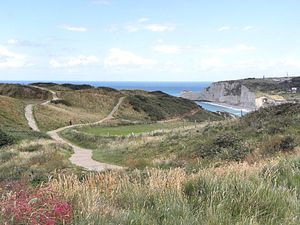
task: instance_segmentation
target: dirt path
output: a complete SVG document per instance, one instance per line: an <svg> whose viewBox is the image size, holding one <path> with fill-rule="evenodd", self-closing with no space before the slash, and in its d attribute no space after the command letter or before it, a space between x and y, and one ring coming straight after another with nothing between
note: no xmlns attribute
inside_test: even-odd
<svg viewBox="0 0 300 225"><path fill-rule="evenodd" d="M34 105L32 104L30 104L26 106L25 109L25 116L28 122L28 124L32 130L36 131L40 131L36 123L33 113L33 107Z"/></svg>
<svg viewBox="0 0 300 225"><path fill-rule="evenodd" d="M78 166L82 167L88 170L96 171L100 172L101 171L109 170L122 169L122 167L114 165L103 163L98 162L92 159L92 150L79 147L64 139L59 136L59 132L71 128L87 126L100 124L113 118L113 116L119 107L122 103L125 97L121 97L116 105L110 113L103 119L99 121L91 123L81 124L77 124L60 128L46 133L54 140L58 142L66 144L72 147L75 153L70 157L70 161L74 164ZM39 131L36 121L33 114L33 110L34 104L26 105L25 112L25 116L28 122L28 124L34 131ZM52 100L58 100L57 94L53 91L42 87L34 86L34 87L51 92L52 94ZM50 101L47 101L41 104L45 105L50 103Z"/></svg>

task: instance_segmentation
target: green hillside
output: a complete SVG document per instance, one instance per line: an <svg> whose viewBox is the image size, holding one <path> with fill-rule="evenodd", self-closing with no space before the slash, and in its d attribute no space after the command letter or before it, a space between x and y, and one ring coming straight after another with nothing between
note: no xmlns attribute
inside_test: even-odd
<svg viewBox="0 0 300 225"><path fill-rule="evenodd" d="M234 82L234 83L238 82L242 85L248 87L251 91L256 92L260 92L272 94L281 94L290 93L292 88L296 87L299 91L300 89L300 77L293 77L289 78L285 77L286 78L266 78L262 79L254 78L250 78L241 80L237 80L227 81L225 82Z"/></svg>
<svg viewBox="0 0 300 225"><path fill-rule="evenodd" d="M95 122L100 120L106 116L117 103L120 97L124 96L126 98L114 116L121 119L126 119L134 121L154 121L172 119L178 117L190 117L195 120L202 120L210 118L215 119L222 119L222 117L216 114L202 110L197 104L189 100L184 99L171 96L161 92L129 91L120 91L110 88L103 87L95 88L88 85L78 85L64 84L60 85L52 83L36 83L35 85L48 88L56 91L60 100L48 105L38 105L35 109L35 116L42 130L51 130L68 125L71 120L73 124L80 123Z"/></svg>
<svg viewBox="0 0 300 225"><path fill-rule="evenodd" d="M154 121L165 120L174 118L179 117L191 116L193 112L201 112L203 114L202 117L219 117L215 114L207 111L202 110L195 102L185 99L172 96L159 91L155 92L133 91L122 91L127 96L119 111L117 112L116 117L126 119L133 120Z"/></svg>
<svg viewBox="0 0 300 225"><path fill-rule="evenodd" d="M37 84L56 91L60 100L52 102L48 105L39 105L35 107L35 115L41 128L45 130L66 125L71 117L74 123L98 120L108 114L121 97L126 97L115 118L100 125L62 131L63 137L82 147L92 149L94 160L126 166L122 171L91 172L72 165L68 159L73 152L72 147L52 141L43 133L31 131L24 116L24 108L28 102L42 102L40 97L19 98L17 94L8 91L4 92L17 98L0 95L0 145L0 223L8 224L19 216L23 206L27 207L28 216L21 219L19 224L31 224L27 218L36 218L34 211L46 215L44 210L69 210L68 220L63 220L57 215L54 220L66 224L195 224L208 224L299 224L300 188L299 184L300 104L287 104L260 109L239 119L227 119L217 114L205 111L190 101L176 98L160 92L128 91L119 91L107 88L92 88L85 86L46 84ZM21 92L28 89L21 87Z"/></svg>
<svg viewBox="0 0 300 225"><path fill-rule="evenodd" d="M284 104L284 105L269 107L249 114L241 119L218 122L211 122L211 124L195 124L177 125L178 130L164 131L160 131L146 134L140 135L126 136L120 134L119 136L103 135L109 129L93 128L95 132L84 130L84 132L68 130L63 133L65 137L80 145L89 147L94 149L94 159L124 165L128 167L143 167L147 166L162 167L182 167L187 169L194 168L200 168L208 162L215 161L249 161L250 163L279 154L292 151L296 146L300 144L300 108L299 104ZM130 131L130 126L125 129Z"/></svg>
<svg viewBox="0 0 300 225"><path fill-rule="evenodd" d="M61 100L53 102L47 105L40 105L36 106L34 111L38 124L42 130L52 130L68 125L71 120L73 124L80 123L95 122L100 120L104 118L113 108L117 103L119 99L122 95L118 92L103 88L81 89L77 88L70 89L70 88L62 90L57 91L57 95ZM63 86L57 86L58 88Z"/></svg>

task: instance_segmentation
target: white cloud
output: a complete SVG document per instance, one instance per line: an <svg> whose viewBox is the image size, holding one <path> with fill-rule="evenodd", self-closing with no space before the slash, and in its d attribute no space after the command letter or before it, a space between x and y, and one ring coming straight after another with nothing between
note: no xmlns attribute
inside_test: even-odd
<svg viewBox="0 0 300 225"><path fill-rule="evenodd" d="M218 31L220 32L227 31L231 29L229 26L223 26L219 28Z"/></svg>
<svg viewBox="0 0 300 225"><path fill-rule="evenodd" d="M129 32L135 32L139 31L144 30L155 32L170 32L174 30L175 30L176 26L173 24L167 24L151 23L147 23L149 20L149 18L141 18L136 21L138 22L130 23L124 26L125 30L126 30Z"/></svg>
<svg viewBox="0 0 300 225"><path fill-rule="evenodd" d="M241 52L252 51L256 50L256 48L255 47L244 44L239 44L232 47L228 48L207 49L209 53L218 54L229 54Z"/></svg>
<svg viewBox="0 0 300 225"><path fill-rule="evenodd" d="M143 23L149 21L151 19L144 17L146 18L140 18L138 21L138 23Z"/></svg>
<svg viewBox="0 0 300 225"><path fill-rule="evenodd" d="M222 59L216 58L205 58L207 59L203 59L197 62L197 67L201 68L200 69L200 70L205 71L209 71L218 69L225 66L225 64Z"/></svg>
<svg viewBox="0 0 300 225"><path fill-rule="evenodd" d="M178 73L183 72L184 68L184 65L183 65L179 63L170 61L165 61L167 62L160 63L162 64L158 67L159 71L167 72Z"/></svg>
<svg viewBox="0 0 300 225"><path fill-rule="evenodd" d="M12 38L8 40L7 39L7 44L21 47L44 47L47 45L44 43L40 43L27 40L23 40Z"/></svg>
<svg viewBox="0 0 300 225"><path fill-rule="evenodd" d="M144 28L144 29L154 32L169 32L174 30L175 28L175 26L174 25L170 25L156 24L148 24L150 25L146 25Z"/></svg>
<svg viewBox="0 0 300 225"><path fill-rule="evenodd" d="M16 39L12 39L14 38L10 39L7 41L8 44L13 45L17 44L20 42Z"/></svg>
<svg viewBox="0 0 300 225"><path fill-rule="evenodd" d="M95 56L91 56L79 55L80 56L68 57L63 57L55 59L51 59L49 62L50 65L54 68L67 68L81 66L86 66L91 64L95 64L99 63L99 59Z"/></svg>
<svg viewBox="0 0 300 225"><path fill-rule="evenodd" d="M284 70L295 69L300 69L300 59L290 58L284 58L280 59L268 59L242 60L236 62L236 65L241 68L250 69L262 69L271 71L274 69L280 69Z"/></svg>
<svg viewBox="0 0 300 225"><path fill-rule="evenodd" d="M136 32L142 29L141 28L141 27L137 25L131 24L127 25L126 24L125 28L127 31L131 33Z"/></svg>
<svg viewBox="0 0 300 225"><path fill-rule="evenodd" d="M244 76L258 76L262 75L275 76L285 76L288 71L291 74L298 74L300 71L300 59L294 58L263 59L265 58L241 60L228 60L228 58L216 57L211 58L207 58L200 60L196 61L195 65L197 70L204 72L209 72L222 73L241 74Z"/></svg>
<svg viewBox="0 0 300 225"><path fill-rule="evenodd" d="M242 31L249 31L254 29L254 27L252 26L246 26L242 28Z"/></svg>
<svg viewBox="0 0 300 225"><path fill-rule="evenodd" d="M168 54L176 54L180 52L181 50L181 48L180 47L175 45L170 45L163 44L155 46L154 47L154 51L163 53Z"/></svg>
<svg viewBox="0 0 300 225"><path fill-rule="evenodd" d="M85 27L77 26L73 26L65 24L61 25L60 24L60 28L70 31L77 32L86 32L89 30Z"/></svg>
<svg viewBox="0 0 300 225"><path fill-rule="evenodd" d="M117 32L119 28L118 29L118 25L114 24L109 25L106 29L106 31L111 33L116 32Z"/></svg>
<svg viewBox="0 0 300 225"><path fill-rule="evenodd" d="M15 53L10 51L6 48L2 46L0 46L0 68L15 68L22 67L26 65L26 59L25 55L19 54L20 53Z"/></svg>
<svg viewBox="0 0 300 225"><path fill-rule="evenodd" d="M109 53L104 62L105 67L114 67L123 66L127 67L138 66L151 66L156 64L158 63L154 60L145 58L141 56L135 54L129 51L122 50L117 48L113 48L109 50Z"/></svg>

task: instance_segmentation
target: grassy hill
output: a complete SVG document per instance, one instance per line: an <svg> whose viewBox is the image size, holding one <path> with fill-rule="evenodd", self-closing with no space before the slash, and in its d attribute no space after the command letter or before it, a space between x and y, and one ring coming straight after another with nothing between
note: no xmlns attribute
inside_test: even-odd
<svg viewBox="0 0 300 225"><path fill-rule="evenodd" d="M94 122L100 120L109 114L109 113L117 103L119 98L121 94L115 91L100 88L84 89L86 88L77 90L77 87L75 90L71 89L57 91L57 95L61 100L53 102L48 105L39 105L35 107L34 112L39 125L42 130L51 130L68 125L70 120L71 120L73 124L80 123Z"/></svg>
<svg viewBox="0 0 300 225"><path fill-rule="evenodd" d="M5 139L10 139L9 143L15 143L19 142L24 139L28 139L35 140L40 138L47 137L40 133L32 131L28 125L24 114L24 110L26 103L18 99L0 95L0 138L2 140L2 144L6 143Z"/></svg>
<svg viewBox="0 0 300 225"><path fill-rule="evenodd" d="M20 99L39 100L45 100L50 98L51 96L49 92L30 86L26 85L14 84L0 84L0 95L3 95Z"/></svg>
<svg viewBox="0 0 300 225"><path fill-rule="evenodd" d="M178 117L193 116L189 114L194 111L196 115L193 119L214 118L223 119L219 115L202 110L194 102L180 98L174 97L161 92L129 91L120 91L110 88L103 87L95 88L88 85L80 85L64 84L60 85L52 83L36 83L35 85L48 88L56 91L58 96L61 100L53 102L49 105L40 105L35 108L35 116L42 130L51 130L68 125L70 120L74 123L85 123L98 121L108 115L109 113L117 103L119 98L123 96L126 98L115 115L118 118L136 121L154 121L170 119Z"/></svg>
<svg viewBox="0 0 300 225"><path fill-rule="evenodd" d="M49 174L55 170L60 169L71 168L71 166L67 159L70 155L71 149L65 146L49 141L48 136L41 133L32 131L28 125L24 114L24 110L26 103L19 99L0 95L0 177L0 195L3 187L2 182L10 182L18 180L27 180L33 185L37 185L44 181L47 181Z"/></svg>
<svg viewBox="0 0 300 225"><path fill-rule="evenodd" d="M92 120L100 118L112 108L120 96L126 96L125 101L115 120L108 121L100 126L64 131L62 135L77 144L94 149L93 158L102 162L111 162L126 166L126 170L97 173L74 168L68 160L73 150L69 147L52 141L40 133L30 131L24 116L24 105L33 99L20 99L0 95L0 137L0 144L12 137L12 141L0 147L0 224L14 223L16 218L20 219L19 224L30 224L51 212L55 211L52 223L63 224L151 224L155 225L208 224L253 224L274 225L287 224L296 225L300 223L300 186L299 182L300 170L299 146L300 142L300 104L286 104L262 109L235 120L224 120L218 115L204 111L193 103L158 92L126 91L120 92L113 89L65 86L53 84L42 84L57 91L62 101L53 102L44 109L38 108L35 116L39 116L44 130L66 123L71 116L79 120ZM64 214L68 215L64 219L59 215ZM168 120L163 122L155 122L158 120Z"/></svg>
<svg viewBox="0 0 300 225"><path fill-rule="evenodd" d="M242 86L243 85L249 88L251 91L256 92L260 92L272 94L280 94L290 92L291 88L294 87L298 88L300 91L300 77L293 77L291 78L267 78L263 79L251 78L240 80L226 81L229 82L240 82Z"/></svg>
<svg viewBox="0 0 300 225"><path fill-rule="evenodd" d="M133 91L122 91L127 96L124 102L118 111L115 117L132 120L153 121L165 120L174 118L179 117L189 116L190 113L194 111L196 112L201 111L203 117L219 117L215 114L207 111L201 110L197 104L192 101L185 99L172 96L159 91L155 92Z"/></svg>
<svg viewBox="0 0 300 225"><path fill-rule="evenodd" d="M225 161L247 161L250 163L279 154L292 151L296 146L300 144L300 109L299 104L286 104L263 109L249 114L241 119L218 122L213 122L210 124L189 124L177 126L178 130L164 131L160 131L144 134L112 136L101 135L100 128L97 129L99 133L74 131L70 130L63 133L65 137L80 145L95 149L93 157L97 160L120 164L133 168L138 167L142 168L146 166L159 167L182 167L188 169L198 169L212 162ZM103 131L107 132L107 127ZM126 130L130 130L129 126Z"/></svg>

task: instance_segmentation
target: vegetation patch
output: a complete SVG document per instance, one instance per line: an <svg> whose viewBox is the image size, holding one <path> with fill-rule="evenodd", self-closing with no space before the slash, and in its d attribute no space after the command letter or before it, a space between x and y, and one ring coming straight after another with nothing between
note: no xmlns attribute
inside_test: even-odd
<svg viewBox="0 0 300 225"><path fill-rule="evenodd" d="M14 181L23 180L28 182L33 185L38 185L42 183L47 181L50 174L56 170L68 169L73 170L68 159L70 156L72 151L69 147L62 145L53 143L46 140L40 140L37 142L29 142L29 144L24 143L17 146L8 147L0 149L0 182L7 181Z"/></svg>
<svg viewBox="0 0 300 225"><path fill-rule="evenodd" d="M137 134L155 131L158 130L172 129L181 127L189 125L189 123L181 122L175 122L173 123L162 123L142 124L137 124L133 125L131 124L108 127L109 126L103 127L104 126L93 127L83 128L79 130L85 133L94 135L99 136L124 136Z"/></svg>
<svg viewBox="0 0 300 225"><path fill-rule="evenodd" d="M0 148L5 146L13 144L15 141L12 136L11 136L7 134L1 130L0 131Z"/></svg>
<svg viewBox="0 0 300 225"><path fill-rule="evenodd" d="M87 132L82 133L74 130L69 130L62 133L64 137L81 146L93 149L93 158L101 162L115 163L121 165L132 168L143 168L147 166L163 168L167 168L182 167L188 171L192 171L213 165L213 162L219 162L234 161L241 162L246 160L252 163L263 158L293 151L295 146L299 146L300 140L299 118L300 110L299 105L287 104L260 110L249 114L239 119L217 122L195 123L166 131L159 131L151 133L144 133L126 136L112 136L113 133L120 135L125 134L129 134L131 126L121 126L119 131L117 127L93 128L88 128ZM273 130L274 124L280 124L280 129L275 131ZM109 132L111 136L107 136Z"/></svg>
<svg viewBox="0 0 300 225"><path fill-rule="evenodd" d="M148 115L148 119L155 121L161 120L178 116L182 115L198 108L197 104L192 101L181 98L177 98L160 92L152 92L149 96L139 95L130 95L128 98L129 104L132 105L133 109L138 112L143 112Z"/></svg>
<svg viewBox="0 0 300 225"><path fill-rule="evenodd" d="M0 84L0 95L3 95L20 99L26 99L45 100L50 98L50 94L48 91L42 90L41 89L26 85L16 84Z"/></svg>
<svg viewBox="0 0 300 225"><path fill-rule="evenodd" d="M73 203L73 216L75 224L85 223L92 224L98 223L105 224L164 224L168 225L185 224L222 224L226 225L237 224L299 224L300 220L298 216L299 210L299 183L292 183L299 178L299 169L284 162L274 166L268 166L263 170L250 175L242 173L231 173L220 176L211 172L204 171L191 175L180 169L165 170L151 169L122 172L111 172L100 174L87 174L84 178L72 175L62 175L51 181L50 185L54 191L61 193L65 201ZM101 199L101 205L96 201L90 201L90 199ZM299 164L299 159L294 159L296 164Z"/></svg>

